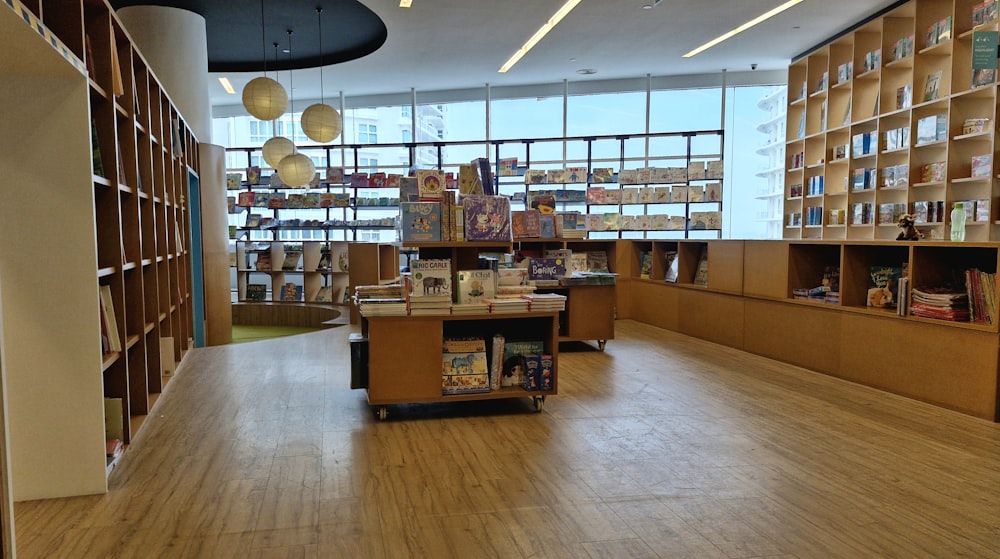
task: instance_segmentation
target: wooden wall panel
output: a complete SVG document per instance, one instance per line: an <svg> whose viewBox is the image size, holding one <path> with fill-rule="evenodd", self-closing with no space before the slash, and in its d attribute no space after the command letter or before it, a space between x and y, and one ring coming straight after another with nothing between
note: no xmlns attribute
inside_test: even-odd
<svg viewBox="0 0 1000 559"><path fill-rule="evenodd" d="M841 357L840 377L990 420L997 420L998 339L995 334L968 329L860 315L845 315L840 339Z"/></svg>
<svg viewBox="0 0 1000 559"><path fill-rule="evenodd" d="M743 350L829 374L836 375L841 367L841 347L840 334L842 327L842 310L830 309L817 305L782 303L751 299L746 299L745 310L745 329Z"/></svg>
<svg viewBox="0 0 1000 559"><path fill-rule="evenodd" d="M683 289L684 293L679 298L677 307L679 316L684 318L680 321L678 332L727 346L741 349L744 344L744 297L722 294L695 289Z"/></svg>
<svg viewBox="0 0 1000 559"><path fill-rule="evenodd" d="M745 254L743 262L743 293L747 296L782 299L789 296L787 284L788 270L788 243L779 241L749 241L745 242Z"/></svg>

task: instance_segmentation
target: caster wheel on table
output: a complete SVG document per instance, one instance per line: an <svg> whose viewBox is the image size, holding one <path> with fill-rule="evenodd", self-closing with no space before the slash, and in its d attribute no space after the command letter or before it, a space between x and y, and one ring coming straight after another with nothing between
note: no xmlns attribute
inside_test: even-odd
<svg viewBox="0 0 1000 559"><path fill-rule="evenodd" d="M545 396L536 396L533 398L536 412L541 412L543 408L545 400Z"/></svg>
<svg viewBox="0 0 1000 559"><path fill-rule="evenodd" d="M387 416L387 407L385 406L381 406L377 408L376 412L377 418L381 421L382 421L386 420Z"/></svg>
<svg viewBox="0 0 1000 559"><path fill-rule="evenodd" d="M598 342L599 350L603 352L605 350L606 340L598 340Z"/></svg>

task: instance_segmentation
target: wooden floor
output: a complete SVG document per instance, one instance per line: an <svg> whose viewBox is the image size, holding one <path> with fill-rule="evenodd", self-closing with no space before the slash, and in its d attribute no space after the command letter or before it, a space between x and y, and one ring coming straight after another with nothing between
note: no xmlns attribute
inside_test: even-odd
<svg viewBox="0 0 1000 559"><path fill-rule="evenodd" d="M629 321L621 321L605 352L564 348L559 357L559 391L537 415L527 399L471 404L393 407L388 422L378 422L366 405L364 392L349 390L348 326L277 340L190 351L112 479L107 495L22 503L15 506L19 558L449 558L656 558L907 558L1000 557L1000 426Z"/></svg>

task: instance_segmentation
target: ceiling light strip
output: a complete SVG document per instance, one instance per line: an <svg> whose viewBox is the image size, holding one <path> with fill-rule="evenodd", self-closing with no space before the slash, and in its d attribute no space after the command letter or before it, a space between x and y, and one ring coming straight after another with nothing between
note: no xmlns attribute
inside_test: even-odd
<svg viewBox="0 0 1000 559"><path fill-rule="evenodd" d="M219 77L218 79L224 89L227 93L232 95L236 93L230 81L227 77Z"/></svg>
<svg viewBox="0 0 1000 559"><path fill-rule="evenodd" d="M542 25L522 47L511 56L498 71L500 73L505 73L509 70L575 7L582 0L568 0L559 10Z"/></svg>
<svg viewBox="0 0 1000 559"><path fill-rule="evenodd" d="M752 27L788 9L803 1L801 0L789 0L783 4L759 16L716 38L683 55L684 58L692 57L707 49L720 43L743 31Z"/></svg>

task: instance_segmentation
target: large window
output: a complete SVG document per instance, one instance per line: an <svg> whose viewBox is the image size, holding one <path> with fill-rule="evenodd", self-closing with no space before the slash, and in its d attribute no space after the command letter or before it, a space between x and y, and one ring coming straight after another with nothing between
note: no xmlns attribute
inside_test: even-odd
<svg viewBox="0 0 1000 559"><path fill-rule="evenodd" d="M635 90L637 80L625 80L628 91L607 91L609 86L597 83L482 89L482 98L471 98L468 92L417 93L415 103L407 93L395 98L399 104L373 105L354 100L360 105L343 110L344 132L328 149L306 150L320 170L328 165L360 168L369 172L407 173L410 169L442 166L445 171L456 172L459 164L481 157L517 157L522 167L530 160L531 167L548 170L587 162L587 145L583 142L538 141L528 144L515 140L614 135L622 138L593 141L589 155L594 166L620 168L624 156L624 168L681 165L689 149L693 159L725 159L723 238L759 238L775 235L762 222L761 192L777 190L761 172L774 167L774 157L783 162L783 154L766 153L759 147L772 144L783 147L783 124L778 131L758 129L758 125L776 119L760 102L774 92L774 86L696 88ZM213 129L214 140L247 149L227 153L228 168L240 171L249 165L266 166L255 148L276 134L291 138L298 146L313 144L301 132L298 115L286 115L274 122L264 122L245 116L216 119ZM714 133L691 137L635 138L636 134L725 129L725 146ZM781 215L781 197L768 200L770 214ZM408 149L399 143L445 143ZM343 145L364 144L357 153Z"/></svg>

